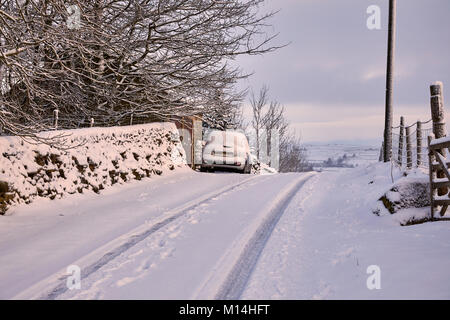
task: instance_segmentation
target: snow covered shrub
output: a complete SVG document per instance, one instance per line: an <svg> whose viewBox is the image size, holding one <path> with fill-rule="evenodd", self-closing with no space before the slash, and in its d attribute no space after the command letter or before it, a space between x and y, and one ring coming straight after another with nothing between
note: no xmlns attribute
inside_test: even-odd
<svg viewBox="0 0 450 320"><path fill-rule="evenodd" d="M65 150L57 149L45 144L28 144L18 137L0 137L0 210L5 211L8 204L15 203L29 203L36 197L60 198L65 194L81 193L85 190L91 190L97 192L109 186L135 179L139 180L152 175L160 175L165 171L172 170L186 164L184 152L179 141L178 131L173 123L154 123L142 125L122 127L92 128L43 133L43 135L59 134L63 133L68 135L67 139L69 144L76 147Z"/></svg>

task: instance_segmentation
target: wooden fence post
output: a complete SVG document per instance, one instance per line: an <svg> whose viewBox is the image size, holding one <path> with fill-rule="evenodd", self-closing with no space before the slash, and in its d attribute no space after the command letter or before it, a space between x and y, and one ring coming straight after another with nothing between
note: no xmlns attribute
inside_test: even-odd
<svg viewBox="0 0 450 320"><path fill-rule="evenodd" d="M416 141L417 167L421 166L422 162L421 160L422 160L421 154L422 152L422 131L421 122L419 121L417 121L416 126Z"/></svg>
<svg viewBox="0 0 450 320"><path fill-rule="evenodd" d="M432 136L428 136L427 138L428 142L428 158L430 170L429 174L430 190L430 199L431 215L431 219L434 220L434 214L435 210L434 199L437 194L437 190L433 187L434 179L435 181L436 175L435 170L433 170L433 164L435 161L435 157L433 153L430 148L430 145L432 141Z"/></svg>
<svg viewBox="0 0 450 320"><path fill-rule="evenodd" d="M445 124L445 118L443 102L443 86L442 82L434 82L430 87L430 92L431 96L430 100L432 120L433 124L433 132L436 139L444 137L447 135ZM438 194L439 196L447 194L448 190L446 186L438 189ZM436 174L437 178L444 178L445 174L442 170L438 170ZM445 159L446 153L445 148L437 151L442 154Z"/></svg>
<svg viewBox="0 0 450 320"><path fill-rule="evenodd" d="M407 125L405 134L406 136L406 166L409 170L412 166L412 153L411 146L410 131L410 127L408 126Z"/></svg>
<svg viewBox="0 0 450 320"><path fill-rule="evenodd" d="M380 151L379 158L379 162L382 162L384 158L383 152L384 150L384 142L382 142L382 145Z"/></svg>
<svg viewBox="0 0 450 320"><path fill-rule="evenodd" d="M445 120L443 100L443 86L442 82L436 82L430 86L431 99L430 100L432 120L433 120L433 131L435 138L439 138L443 137L447 135L445 124Z"/></svg>
<svg viewBox="0 0 450 320"><path fill-rule="evenodd" d="M59 111L58 109L54 109L53 113L54 117L54 121L53 125L55 130L59 129L58 128Z"/></svg>
<svg viewBox="0 0 450 320"><path fill-rule="evenodd" d="M404 118L402 115L400 118L399 141L398 148L398 161L401 167L403 163L403 148L404 130Z"/></svg>

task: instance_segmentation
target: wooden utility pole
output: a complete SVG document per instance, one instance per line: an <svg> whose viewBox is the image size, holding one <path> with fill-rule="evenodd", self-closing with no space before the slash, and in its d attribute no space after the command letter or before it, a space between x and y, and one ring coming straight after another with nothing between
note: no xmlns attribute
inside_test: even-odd
<svg viewBox="0 0 450 320"><path fill-rule="evenodd" d="M387 65L386 82L385 114L384 144L384 162L389 162L391 158L392 154L392 128L393 108L392 104L393 88L394 57L395 47L396 11L396 0L389 0L389 14L388 37Z"/></svg>
<svg viewBox="0 0 450 320"><path fill-rule="evenodd" d="M381 147L379 157L379 162L385 161L384 160L384 154L383 156L384 150L384 142L383 140Z"/></svg>
<svg viewBox="0 0 450 320"><path fill-rule="evenodd" d="M398 161L401 167L403 163L403 151L404 133L404 126L405 128L404 121L404 117L402 116L401 115L400 120L399 136L398 153Z"/></svg>

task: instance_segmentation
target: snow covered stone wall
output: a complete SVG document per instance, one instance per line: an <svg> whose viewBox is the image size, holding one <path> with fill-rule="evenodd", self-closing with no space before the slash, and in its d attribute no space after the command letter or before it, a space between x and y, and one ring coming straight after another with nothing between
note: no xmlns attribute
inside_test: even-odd
<svg viewBox="0 0 450 320"><path fill-rule="evenodd" d="M161 175L165 171L172 170L186 165L185 155L179 140L178 131L173 123L154 123L150 124L122 127L100 128L92 128L47 132L42 135L54 135L61 134L68 135L67 140L70 145L78 147L65 150L58 149L44 144L34 144L26 142L18 137L0 137L0 213L4 213L9 205L15 203L29 203L36 197L60 198L66 194L81 193L85 190L91 190L97 193L101 190L117 183L122 183L134 179L138 180L155 175Z"/></svg>
<svg viewBox="0 0 450 320"><path fill-rule="evenodd" d="M409 179L405 178L395 183L393 187L384 195L380 199L391 214L395 213L401 209L408 208L421 208L430 206L429 189L429 184L428 177L421 178L415 178Z"/></svg>
<svg viewBox="0 0 450 320"><path fill-rule="evenodd" d="M395 180L378 200L379 205L377 207L374 211L375 214L380 215L382 209L384 210L393 216L395 221L396 221L402 225L407 225L424 222L430 220L429 178L427 172L420 169L415 169L404 173L399 174L399 176L394 178Z"/></svg>

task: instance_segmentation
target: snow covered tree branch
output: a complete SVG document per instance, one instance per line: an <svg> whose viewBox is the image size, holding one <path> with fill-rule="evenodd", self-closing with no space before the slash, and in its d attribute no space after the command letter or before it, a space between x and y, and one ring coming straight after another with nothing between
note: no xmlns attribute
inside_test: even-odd
<svg viewBox="0 0 450 320"><path fill-rule="evenodd" d="M89 119L94 118L96 125L106 126L129 124L131 117L135 121L170 120L180 116L214 112L218 91L222 96L221 100L229 107L242 99L242 94L234 89L235 82L245 76L239 69L230 66L229 61L240 55L262 54L279 48L271 43L277 34L270 35L265 32L269 19L274 13L260 14L259 7L263 0L232 0L228 1L206 0L153 0L147 1L97 0L93 1L31 0L16 1L0 0L0 123L5 131L11 134L33 136L36 132L52 128L52 116L55 109L59 109L59 126L65 128L73 128L89 124ZM75 6L80 15L78 25L73 23L74 10L68 10L68 6Z"/></svg>

